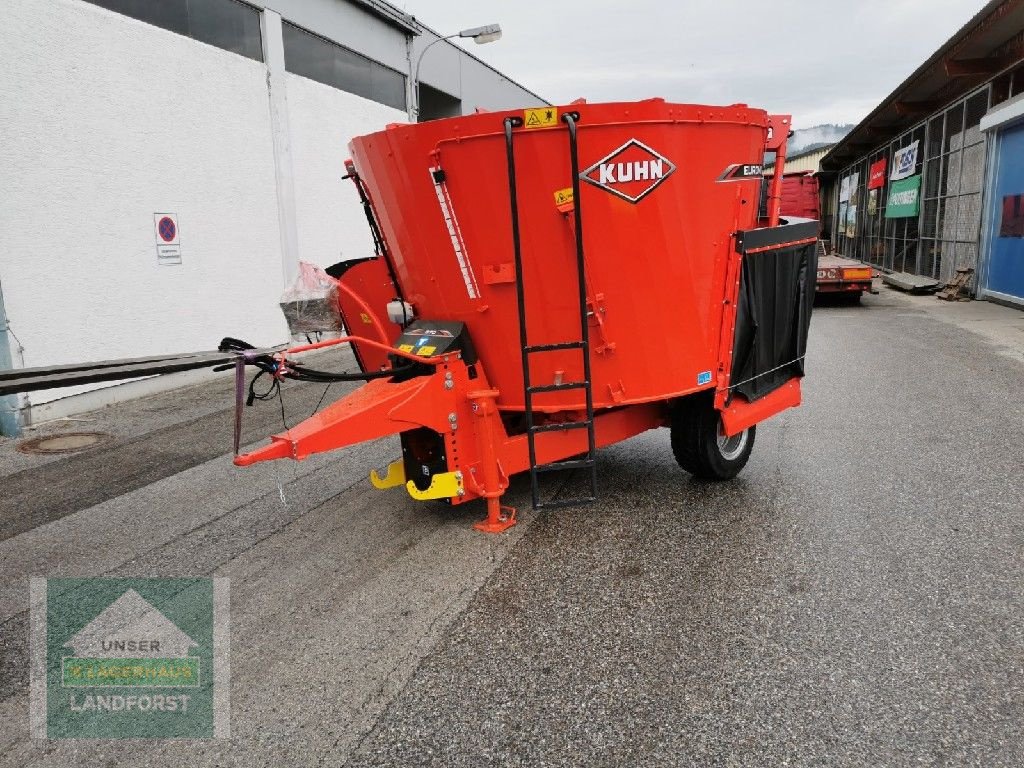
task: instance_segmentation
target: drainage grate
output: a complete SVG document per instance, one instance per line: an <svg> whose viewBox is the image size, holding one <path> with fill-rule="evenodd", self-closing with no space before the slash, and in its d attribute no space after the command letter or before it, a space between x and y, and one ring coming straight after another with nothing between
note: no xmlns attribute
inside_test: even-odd
<svg viewBox="0 0 1024 768"><path fill-rule="evenodd" d="M59 454L80 451L106 442L113 438L109 434L97 432L75 432L46 436L24 440L17 444L16 448L20 453L35 454Z"/></svg>

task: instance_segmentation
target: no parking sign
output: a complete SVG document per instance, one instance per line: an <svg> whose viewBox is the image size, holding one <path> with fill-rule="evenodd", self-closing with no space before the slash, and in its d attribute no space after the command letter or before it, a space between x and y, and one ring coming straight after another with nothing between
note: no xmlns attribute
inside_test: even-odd
<svg viewBox="0 0 1024 768"><path fill-rule="evenodd" d="M165 265L174 265L181 264L181 255L180 232L177 214L171 213L154 213L154 221L158 264Z"/></svg>

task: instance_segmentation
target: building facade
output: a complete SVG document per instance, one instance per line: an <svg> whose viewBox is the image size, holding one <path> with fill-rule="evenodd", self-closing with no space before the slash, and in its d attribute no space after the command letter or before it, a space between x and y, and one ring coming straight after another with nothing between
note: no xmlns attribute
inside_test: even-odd
<svg viewBox="0 0 1024 768"><path fill-rule="evenodd" d="M819 172L821 159L826 155L833 145L827 144L796 153L786 158L783 173L791 173L802 172L815 173ZM769 162L764 165L764 173L769 176L774 175L776 168L775 162Z"/></svg>
<svg viewBox="0 0 1024 768"><path fill-rule="evenodd" d="M349 139L410 119L414 96L413 71L420 52L439 35L382 0L21 0L5 5L0 34L0 153L6 186L0 224L0 362L29 367L215 348L221 336L234 335L264 346L285 341L287 329L277 303L283 287L294 279L300 259L324 266L373 253L364 215L349 181L342 180ZM424 56L421 69L421 119L547 103L456 45L441 41ZM59 400L70 392L53 390L0 404L9 432L12 409L24 419L32 406L38 419L97 405L102 399ZM132 396L132 385L125 385L108 399Z"/></svg>
<svg viewBox="0 0 1024 768"><path fill-rule="evenodd" d="M833 246L841 253L887 270L926 276L945 283L961 268L974 270L970 287L977 296L1024 303L1024 237L1006 234L1015 230L1024 184L1024 170L1017 161L1023 149L1019 111L1024 94L1024 3L1019 0L993 0L880 104L822 159L822 171L831 210Z"/></svg>

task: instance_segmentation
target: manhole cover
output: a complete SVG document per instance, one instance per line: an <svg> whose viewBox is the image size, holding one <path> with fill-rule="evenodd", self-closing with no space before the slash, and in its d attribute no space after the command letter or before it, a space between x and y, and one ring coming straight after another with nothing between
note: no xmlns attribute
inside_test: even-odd
<svg viewBox="0 0 1024 768"><path fill-rule="evenodd" d="M74 432L34 438L20 442L16 447L19 452L31 454L56 454L73 452L83 450L107 441L112 438L108 434L96 432Z"/></svg>

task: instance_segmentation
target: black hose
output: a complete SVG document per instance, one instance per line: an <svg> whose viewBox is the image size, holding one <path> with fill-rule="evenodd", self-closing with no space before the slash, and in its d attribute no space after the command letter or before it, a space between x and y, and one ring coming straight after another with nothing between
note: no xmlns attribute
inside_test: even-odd
<svg viewBox="0 0 1024 768"><path fill-rule="evenodd" d="M320 383L366 381L392 377L409 371L419 364L412 362L405 365L392 367L384 370L348 373L319 370L285 359L282 377L298 381L316 382ZM246 361L261 370L254 380L264 373L276 375L281 362L269 355L261 355ZM219 351L226 352L230 351L243 352L256 348L247 342L230 337L225 337L218 347ZM274 396L269 391L267 397ZM264 399L256 395L255 399Z"/></svg>

